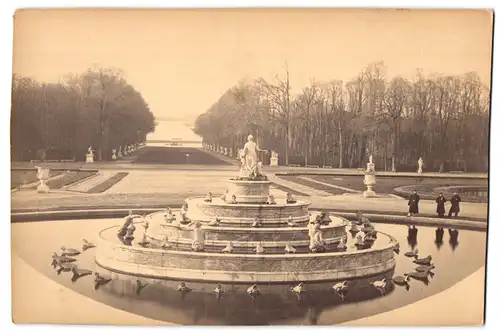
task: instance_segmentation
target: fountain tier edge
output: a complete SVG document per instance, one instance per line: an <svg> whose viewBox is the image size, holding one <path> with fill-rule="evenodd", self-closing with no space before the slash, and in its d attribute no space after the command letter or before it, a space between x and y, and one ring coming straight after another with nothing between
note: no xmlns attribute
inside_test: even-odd
<svg viewBox="0 0 500 334"><path fill-rule="evenodd" d="M278 283L284 282L341 280L358 277L371 276L394 269L395 263L393 252L396 241L388 235L380 233L377 242L380 246L368 249L358 250L349 249L345 252L292 254L251 254L217 253L169 250L124 245L108 238L116 235L119 227L113 226L101 232L95 258L98 265L110 271L142 277L184 280L221 282Z"/></svg>
<svg viewBox="0 0 500 334"><path fill-rule="evenodd" d="M110 271L135 276L179 280L248 283L316 282L373 276L393 270L395 266L394 249L400 245L391 235L380 233L368 247L359 248L355 246L356 238L347 238L346 228L349 222L341 217L330 216L317 212L313 218L308 209L310 202L289 197L285 199L276 199L276 203L265 204L270 198L269 181L255 181L229 180L225 198L231 199L230 204L220 197L214 198L210 194L205 197L193 197L186 199L187 209L183 208L182 213L177 212L174 219L165 211L156 212L146 217L147 227L140 242L125 243L116 236L120 226L112 226L100 232L95 258L98 265Z"/></svg>

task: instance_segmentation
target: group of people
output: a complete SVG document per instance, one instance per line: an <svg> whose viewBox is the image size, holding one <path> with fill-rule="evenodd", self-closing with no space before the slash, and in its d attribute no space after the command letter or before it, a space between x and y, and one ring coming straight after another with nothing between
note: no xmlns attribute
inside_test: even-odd
<svg viewBox="0 0 500 334"><path fill-rule="evenodd" d="M419 205L420 197L415 189L410 196L408 203L409 208L408 217L413 216L419 213ZM450 200L451 206L448 212L448 217L452 217L453 214L456 218L460 211L460 205L461 199L457 192L454 192L452 197ZM438 194L440 195L435 199L436 205L436 212L439 217L445 217L446 210L445 208L445 204L447 201L442 192Z"/></svg>

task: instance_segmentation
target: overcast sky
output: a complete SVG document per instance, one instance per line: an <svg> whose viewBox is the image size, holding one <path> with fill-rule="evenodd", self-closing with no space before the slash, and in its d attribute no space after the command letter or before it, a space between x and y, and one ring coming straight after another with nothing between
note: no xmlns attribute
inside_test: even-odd
<svg viewBox="0 0 500 334"><path fill-rule="evenodd" d="M290 70L292 86L296 90L306 85L312 77L319 81L335 79L349 80L371 61L385 61L389 76L400 75L411 77L417 67L429 73L459 74L475 70L486 84L490 81L492 22L491 13L484 11L367 10L302 9L288 10L240 9L224 10L26 10L16 13L14 33L14 72L44 81L56 81L65 74L81 72L95 63L123 69L129 82L141 92L155 115L160 118L186 116L192 118L208 109L224 91L244 78L270 78L282 72L286 60Z"/></svg>

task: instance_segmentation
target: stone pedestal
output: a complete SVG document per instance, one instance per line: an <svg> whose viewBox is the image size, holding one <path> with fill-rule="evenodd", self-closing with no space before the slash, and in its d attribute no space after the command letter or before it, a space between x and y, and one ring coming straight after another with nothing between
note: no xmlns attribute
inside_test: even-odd
<svg viewBox="0 0 500 334"><path fill-rule="evenodd" d="M366 185L367 189L367 190L363 192L363 195L365 198L376 197L376 193L373 191L373 187L376 183L375 173L374 172L368 173L369 172L365 173L364 184Z"/></svg>
<svg viewBox="0 0 500 334"><path fill-rule="evenodd" d="M45 182L44 180L40 180L40 184L37 188L37 193L48 193L50 192L50 188L49 187Z"/></svg>
<svg viewBox="0 0 500 334"><path fill-rule="evenodd" d="M271 157L270 160L270 166L273 167L277 167L278 165L278 157Z"/></svg>
<svg viewBox="0 0 500 334"><path fill-rule="evenodd" d="M269 188L272 182L268 181L252 181L234 180L230 180L228 186L229 193L236 195L237 202L240 203L262 204L266 202L270 192Z"/></svg>
<svg viewBox="0 0 500 334"><path fill-rule="evenodd" d="M87 153L86 158L86 163L93 163L94 161L94 155L91 153Z"/></svg>
<svg viewBox="0 0 500 334"><path fill-rule="evenodd" d="M51 192L49 187L46 183L50 176L50 170L47 168L43 168L37 167L37 178L39 179L40 183L38 187L37 188L37 193L47 193Z"/></svg>
<svg viewBox="0 0 500 334"><path fill-rule="evenodd" d="M112 160L116 160L117 159L116 150L117 149L112 149Z"/></svg>
<svg viewBox="0 0 500 334"><path fill-rule="evenodd" d="M376 183L375 169L375 165L372 161L372 159L370 156L370 161L367 165L367 168L365 173L364 182L365 186L366 184L367 190L362 195L366 198L372 197L376 197L376 193L373 191L373 187Z"/></svg>

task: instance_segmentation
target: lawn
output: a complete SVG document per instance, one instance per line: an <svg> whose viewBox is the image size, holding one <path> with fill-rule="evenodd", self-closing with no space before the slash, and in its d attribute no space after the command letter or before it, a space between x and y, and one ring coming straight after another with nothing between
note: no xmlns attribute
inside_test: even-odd
<svg viewBox="0 0 500 334"><path fill-rule="evenodd" d="M422 178L377 176L376 180L377 182L374 188L375 191L382 194L396 194L402 196L406 194L394 191L395 187L410 186L418 191L421 197L425 199L434 199L437 194L434 192L434 188L452 186L471 186L488 187L488 180L448 178ZM363 175L349 176L313 175L306 176L306 178L342 187L360 191L367 190L363 182ZM333 195L340 195L347 192L341 189L338 189L323 185L310 180L300 178L300 176L287 176L279 175L280 178L306 186L327 192ZM464 194L462 200L479 201L472 196L468 196Z"/></svg>
<svg viewBox="0 0 500 334"><path fill-rule="evenodd" d="M84 179L96 173L96 171L72 171L68 172L51 170L50 175L51 178L65 173L64 175L55 179L51 179L47 181L47 185L52 189L59 189L63 187L74 183ZM38 181L37 174L36 170L11 170L11 189ZM30 188L35 190L36 186L35 185Z"/></svg>
<svg viewBox="0 0 500 334"><path fill-rule="evenodd" d="M38 181L37 175L37 171L35 169L31 170L11 170L11 189L14 189L19 187L20 186L24 185ZM64 172L62 171L51 171L51 176L55 176L60 174Z"/></svg>
<svg viewBox="0 0 500 334"><path fill-rule="evenodd" d="M60 178L59 178L52 180L48 180L47 184L50 188L51 189L59 189L65 186L67 186L94 175L97 171L70 171Z"/></svg>
<svg viewBox="0 0 500 334"><path fill-rule="evenodd" d="M107 190L120 181L130 173L127 172L120 172L112 176L103 182L95 186L87 191L87 193L101 193Z"/></svg>

